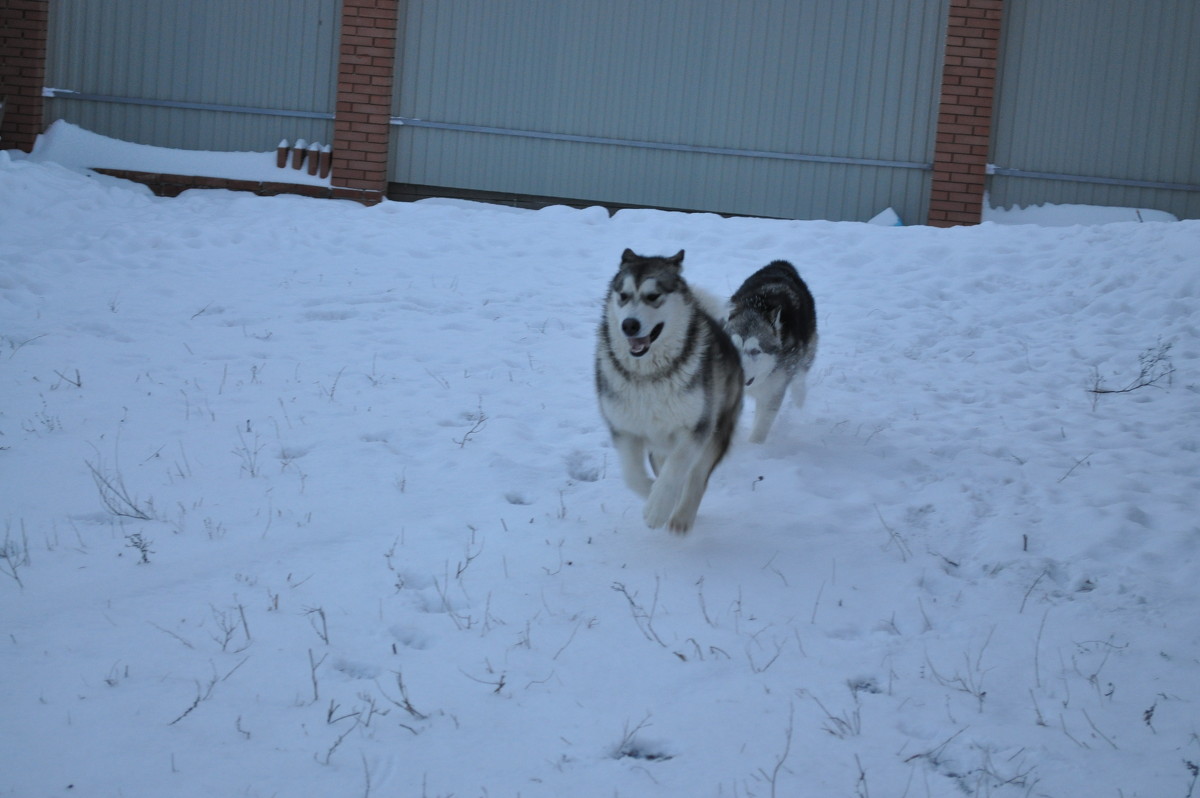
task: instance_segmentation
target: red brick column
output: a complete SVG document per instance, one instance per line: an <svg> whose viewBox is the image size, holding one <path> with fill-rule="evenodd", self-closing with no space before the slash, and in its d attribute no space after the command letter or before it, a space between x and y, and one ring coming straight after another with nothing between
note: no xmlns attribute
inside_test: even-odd
<svg viewBox="0 0 1200 798"><path fill-rule="evenodd" d="M989 152L997 57L1004 0L950 0L941 94L937 128L928 224L945 227L961 224L977 224L981 220Z"/></svg>
<svg viewBox="0 0 1200 798"><path fill-rule="evenodd" d="M19 148L28 152L43 129L43 105L42 90L44 85L49 0L1 0L0 5L0 97L8 97L0 126L0 149Z"/></svg>
<svg viewBox="0 0 1200 798"><path fill-rule="evenodd" d="M332 182L335 197L355 199L373 205L384 198L387 186L389 134L399 0L343 0L332 162Z"/></svg>

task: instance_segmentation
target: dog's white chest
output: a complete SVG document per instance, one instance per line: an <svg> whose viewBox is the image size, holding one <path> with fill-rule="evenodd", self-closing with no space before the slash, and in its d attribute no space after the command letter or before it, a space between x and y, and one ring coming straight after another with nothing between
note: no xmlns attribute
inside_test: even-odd
<svg viewBox="0 0 1200 798"><path fill-rule="evenodd" d="M602 411L611 425L621 431L653 441L664 443L680 431L693 429L699 424L706 410L705 396L699 391L681 391L669 381L652 381L645 383L627 383L611 395L601 399Z"/></svg>

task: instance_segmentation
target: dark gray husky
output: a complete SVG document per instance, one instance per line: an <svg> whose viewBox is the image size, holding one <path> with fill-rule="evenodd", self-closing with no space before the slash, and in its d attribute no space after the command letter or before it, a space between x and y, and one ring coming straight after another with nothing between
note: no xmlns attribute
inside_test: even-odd
<svg viewBox="0 0 1200 798"><path fill-rule="evenodd" d="M626 249L609 287L598 332L595 359L595 380L601 414L608 425L627 485L646 500L642 517L652 529L667 524L674 533L685 533L692 526L710 474L727 451L741 410L744 378L738 352L716 318L718 303L691 289L681 276L683 252L670 257L644 257ZM647 475L647 455L656 478Z"/></svg>
<svg viewBox="0 0 1200 798"><path fill-rule="evenodd" d="M806 395L806 376L816 356L818 340L814 298L792 264L778 259L751 275L732 297L726 327L735 346L740 350L746 379L746 392L756 400L755 418L750 440L756 443L764 443L790 383L796 407L802 406Z"/></svg>

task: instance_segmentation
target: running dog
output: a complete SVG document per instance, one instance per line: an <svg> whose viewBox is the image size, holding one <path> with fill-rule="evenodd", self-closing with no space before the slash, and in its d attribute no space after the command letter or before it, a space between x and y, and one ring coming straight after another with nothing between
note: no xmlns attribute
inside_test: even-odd
<svg viewBox="0 0 1200 798"><path fill-rule="evenodd" d="M751 275L732 296L726 328L741 355L746 378L746 392L755 399L755 418L749 441L757 443L764 442L782 403L786 391L791 383L793 400L797 407L803 406L806 395L806 376L815 359L818 341L815 302L807 286L792 264L778 259Z"/></svg>
<svg viewBox="0 0 1200 798"><path fill-rule="evenodd" d="M595 381L601 413L609 428L627 486L646 499L642 515L650 529L668 525L672 532L684 534L692 527L710 475L729 447L742 405L744 376L739 354L704 297L691 290L681 275L684 251L670 257L637 255L627 248L608 290L595 353ZM646 473L646 455L655 478Z"/></svg>

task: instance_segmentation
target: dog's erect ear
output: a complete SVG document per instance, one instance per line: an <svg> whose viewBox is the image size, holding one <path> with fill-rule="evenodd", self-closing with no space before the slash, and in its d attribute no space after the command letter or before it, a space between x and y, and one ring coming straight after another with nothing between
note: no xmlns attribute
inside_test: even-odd
<svg viewBox="0 0 1200 798"><path fill-rule="evenodd" d="M671 257L664 259L668 265L678 270L682 270L682 264L684 257L684 250L681 249L678 253Z"/></svg>
<svg viewBox="0 0 1200 798"><path fill-rule="evenodd" d="M627 247L622 254L622 263L630 263L643 259Z"/></svg>
<svg viewBox="0 0 1200 798"><path fill-rule="evenodd" d="M782 328L781 323L782 307L776 306L769 313L768 318L770 325L777 337L782 337Z"/></svg>

